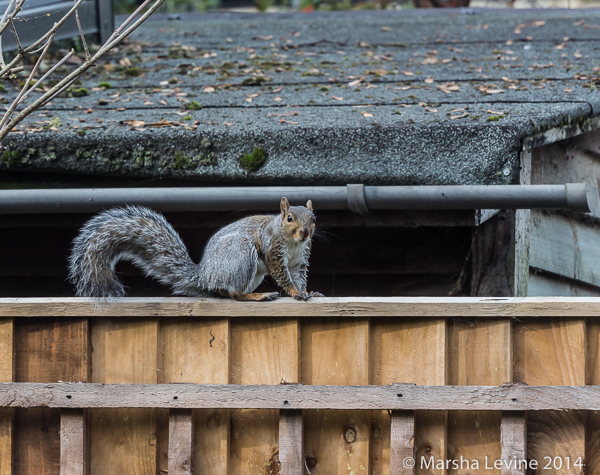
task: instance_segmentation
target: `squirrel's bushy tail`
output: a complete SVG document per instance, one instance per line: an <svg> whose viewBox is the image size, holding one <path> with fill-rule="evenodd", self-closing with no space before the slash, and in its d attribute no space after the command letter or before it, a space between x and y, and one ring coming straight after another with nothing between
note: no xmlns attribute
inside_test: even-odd
<svg viewBox="0 0 600 475"><path fill-rule="evenodd" d="M124 288L114 271L116 263L121 260L128 260L144 271L147 276L152 276L162 283L170 286L175 294L202 295L202 290L199 286L199 267L192 261L184 244L178 234L162 215L147 208L135 206L128 206L104 211L86 223L75 240L69 260L69 279L76 287L76 295L90 297L116 297L125 295Z"/></svg>

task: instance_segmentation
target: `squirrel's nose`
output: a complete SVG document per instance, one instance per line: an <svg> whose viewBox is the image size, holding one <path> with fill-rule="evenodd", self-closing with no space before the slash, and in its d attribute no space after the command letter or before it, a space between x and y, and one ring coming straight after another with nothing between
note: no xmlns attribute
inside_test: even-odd
<svg viewBox="0 0 600 475"><path fill-rule="evenodd" d="M302 229L301 234L300 232L302 238L305 239L307 238L309 234L308 230L304 229Z"/></svg>

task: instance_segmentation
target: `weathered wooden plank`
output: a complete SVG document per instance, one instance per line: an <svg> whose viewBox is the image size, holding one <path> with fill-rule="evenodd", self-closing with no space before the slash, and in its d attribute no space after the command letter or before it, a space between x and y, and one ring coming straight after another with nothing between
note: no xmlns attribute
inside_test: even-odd
<svg viewBox="0 0 600 475"><path fill-rule="evenodd" d="M600 243L600 226L591 222L584 222L559 214L532 210L531 241L531 251L530 266L600 287L600 257L598 241Z"/></svg>
<svg viewBox="0 0 600 475"><path fill-rule="evenodd" d="M569 142L555 143L532 149L532 184L553 184L576 183L586 183L597 189L600 176L600 157L597 144L594 140L598 140L599 132L591 132ZM598 208L592 213L596 217L600 217L600 209Z"/></svg>
<svg viewBox="0 0 600 475"><path fill-rule="evenodd" d="M319 319L317 320L304 320L302 327L302 381L306 384L320 384L341 385L354 384L369 385L369 321L365 319L341 319L335 320ZM306 411L305 416L305 455L317 463L310 471L314 475L345 474L352 471L369 473L370 414L365 412L332 411L326 412Z"/></svg>
<svg viewBox="0 0 600 475"><path fill-rule="evenodd" d="M13 319L0 319L0 382L12 382L15 374L14 339L15 334L14 329L14 323ZM13 469L13 445L14 423L14 409L10 408L2 408L0 411L0 475L12 475Z"/></svg>
<svg viewBox="0 0 600 475"><path fill-rule="evenodd" d="M266 320L232 320L231 337L231 382L238 384L261 384L278 385L284 383L299 383L299 323L297 319L280 319ZM231 415L231 452L230 467L231 473L242 475L254 475L257 467L262 467L264 471L276 473L278 466L278 445L279 413L275 410L252 411L235 409ZM287 408L282 399L280 408ZM235 408L231 404L227 407Z"/></svg>
<svg viewBox="0 0 600 475"><path fill-rule="evenodd" d="M391 418L390 465L390 473L396 475L411 475L415 473L415 452L414 448L415 436L415 414L411 411L392 411Z"/></svg>
<svg viewBox="0 0 600 475"><path fill-rule="evenodd" d="M407 317L474 316L481 317L548 316L567 317L600 316L600 297L502 297L498 298L486 297L340 297L336 298L315 298L307 302L299 302L289 298L281 298L272 303L252 302L252 304L223 299L165 298L123 298L99 305L89 298L32 298L20 299L14 298L0 299L0 316L65 316L88 315L94 317L110 316L111 318L159 316L172 317L316 317L377 317Z"/></svg>
<svg viewBox="0 0 600 475"><path fill-rule="evenodd" d="M178 319L170 319L161 321L160 329L161 361L160 383L228 384L230 376L230 325L227 319L208 319L204 320ZM217 475L227 475L230 443L230 411L226 409L199 409L194 411L195 428L194 453L198 455L193 458L193 468L195 473ZM168 470L168 463L161 449L159 461L161 469ZM158 436L163 439L167 439L161 432L160 426ZM168 446L166 442L157 444Z"/></svg>
<svg viewBox="0 0 600 475"><path fill-rule="evenodd" d="M380 385L392 384L396 382L411 383L422 385L444 385L447 381L446 319L432 319L408 320L397 322L383 319L371 321L371 339L370 352L371 384ZM418 411L415 417L418 428L415 435L415 453L418 458L446 460L447 416L446 411ZM371 462L375 473L390 473L390 411L373 411L372 418L371 449ZM444 474L445 470L433 470L417 463L416 468L417 474Z"/></svg>
<svg viewBox="0 0 600 475"><path fill-rule="evenodd" d="M228 408L256 409L375 410L435 410L511 411L547 411L600 410L600 386L528 386L517 384L508 384L500 386L420 386L408 384L398 384L383 386L306 385L302 384L258 385L135 384L13 383L0 383L0 407L101 408Z"/></svg>
<svg viewBox="0 0 600 475"><path fill-rule="evenodd" d="M84 409L62 409L60 423L60 475L87 475L87 453L86 430L86 414Z"/></svg>
<svg viewBox="0 0 600 475"><path fill-rule="evenodd" d="M580 319L555 319L550 321L522 319L514 323L514 381L532 385L586 385L586 326L585 319ZM556 412L552 413L528 413L528 454L530 458L541 461L546 457L559 457L563 462L569 458L572 462L585 454L585 416L577 412ZM564 473L564 467L559 468L552 465L544 472L553 474Z"/></svg>
<svg viewBox="0 0 600 475"><path fill-rule="evenodd" d="M528 287L528 295L533 297L552 296L585 297L600 297L600 287L595 286L561 276L554 275L534 268L530 268Z"/></svg>
<svg viewBox="0 0 600 475"><path fill-rule="evenodd" d="M191 409L171 409L169 415L168 466L168 473L172 475L191 475L194 473L193 466L193 461L194 455L193 451L194 439L194 419Z"/></svg>
<svg viewBox="0 0 600 475"><path fill-rule="evenodd" d="M527 414L524 412L511 412L507 411L502 413L501 428L501 439L502 451L501 458L503 462L501 475L525 475L527 466Z"/></svg>
<svg viewBox="0 0 600 475"><path fill-rule="evenodd" d="M156 472L157 456L157 415L155 409L98 409L91 412L91 475L129 473L133 475L139 475ZM112 320L96 320L92 327L92 344L94 352L92 363L92 382L97 383L158 383L158 323L157 319L139 320L130 321L126 319Z"/></svg>
<svg viewBox="0 0 600 475"><path fill-rule="evenodd" d="M486 319L482 320L456 320L449 324L449 383L464 385L499 385L512 381L512 355L511 322L507 319ZM448 455L451 459L482 460L486 457L490 460L497 460L501 456L500 433L501 413L474 411L463 411L449 414L448 441ZM461 473L456 467L451 467L448 473ZM499 473L498 469L491 469L491 473Z"/></svg>
<svg viewBox="0 0 600 475"><path fill-rule="evenodd" d="M303 415L301 410L281 410L279 413L279 459L281 464L279 473L282 475L304 475L305 465L303 436L304 432L303 425Z"/></svg>
<svg viewBox="0 0 600 475"><path fill-rule="evenodd" d="M25 382L88 382L90 378L90 356L89 323L88 319L26 319L17 321L15 325L15 380ZM17 411L15 416L14 457L16 474L60 473L60 446L59 442L60 422L60 410L37 408Z"/></svg>

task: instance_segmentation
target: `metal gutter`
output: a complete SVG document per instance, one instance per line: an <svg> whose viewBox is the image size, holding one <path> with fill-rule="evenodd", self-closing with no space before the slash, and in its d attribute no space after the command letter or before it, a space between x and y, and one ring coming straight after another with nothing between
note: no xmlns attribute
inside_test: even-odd
<svg viewBox="0 0 600 475"><path fill-rule="evenodd" d="M349 210L361 214L367 214L373 210L419 210L446 209L451 210L488 209L562 209L578 212L591 212L595 209L599 191L585 184L547 185L403 186L364 186L359 184L343 186L291 187L153 188L52 189L0 190L0 214L59 213L86 213L123 205L142 205L165 211L235 211L240 210L275 211L282 196L286 196L293 205L303 205L310 198L317 210Z"/></svg>

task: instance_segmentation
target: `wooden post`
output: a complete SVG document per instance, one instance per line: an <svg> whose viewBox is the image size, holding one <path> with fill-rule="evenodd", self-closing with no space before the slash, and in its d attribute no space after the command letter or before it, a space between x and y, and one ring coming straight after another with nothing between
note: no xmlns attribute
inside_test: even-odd
<svg viewBox="0 0 600 475"><path fill-rule="evenodd" d="M526 296L527 292L529 272L529 232L530 210L504 210L473 230L473 236L471 290L471 296L493 296L497 297ZM519 176L519 184L531 184L531 150L526 150L521 153L520 160L521 169Z"/></svg>
<svg viewBox="0 0 600 475"><path fill-rule="evenodd" d="M304 458L303 439L303 416L301 410L281 410L279 414L279 458L281 466L279 473L282 475L304 475L304 466L305 462Z"/></svg>
<svg viewBox="0 0 600 475"><path fill-rule="evenodd" d="M502 413L501 428L501 437L502 455L501 457L503 462L501 475L525 475L527 466L527 417L526 412L516 411L506 411Z"/></svg>
<svg viewBox="0 0 600 475"><path fill-rule="evenodd" d="M86 431L86 411L82 409L61 409L60 434L60 475L87 475L87 454Z"/></svg>
<svg viewBox="0 0 600 475"><path fill-rule="evenodd" d="M194 423L192 409L171 409L169 415L169 432L168 473L171 475L193 475L193 454L194 432Z"/></svg>
<svg viewBox="0 0 600 475"><path fill-rule="evenodd" d="M413 411L392 411L391 420L390 460L390 473L396 475L411 475L415 474L416 464L414 448L415 418Z"/></svg>

